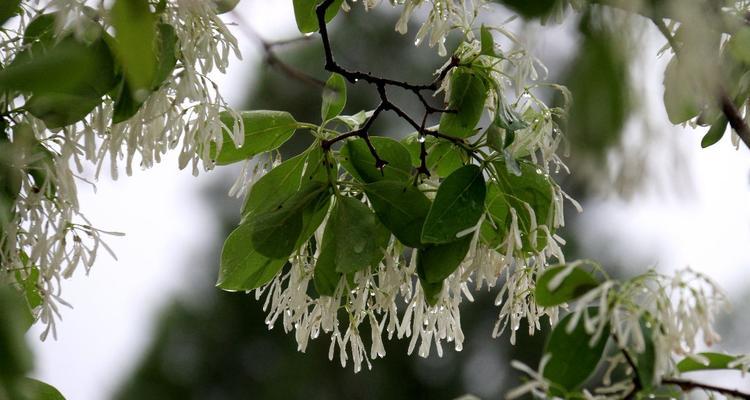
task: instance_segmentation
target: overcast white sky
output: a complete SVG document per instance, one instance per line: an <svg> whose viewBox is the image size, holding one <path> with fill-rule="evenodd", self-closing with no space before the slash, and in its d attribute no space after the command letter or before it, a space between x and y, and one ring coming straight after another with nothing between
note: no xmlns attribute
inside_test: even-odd
<svg viewBox="0 0 750 400"><path fill-rule="evenodd" d="M64 284L64 297L76 308L62 311L64 319L58 326L58 340L37 341L38 327L28 335L37 355L37 377L57 387L71 400L97 400L107 398L137 361L149 340L155 317L176 291L190 289L190 279L186 274L191 258L205 248L202 241L212 242L217 233L208 204L201 203L200 191L213 177L208 174L195 178L187 171L177 171L176 157L170 156L154 169L112 182L104 177L98 184L98 192L94 195L88 187L81 187L81 206L94 225L103 229L125 232L128 236L108 240L120 259L116 263L103 253L88 278L80 274ZM726 138L714 148L700 150L701 133L660 125L655 135L666 135L659 156L668 161L679 151L688 161L687 170L694 180L693 189L670 195L649 189L628 202L608 197L588 204L576 229L589 256L644 270L653 265L665 271L689 266L708 272L733 294L745 288L750 262L750 253L746 251L750 242L750 153L746 149L734 150ZM269 39L292 36L295 32L291 1L242 0L239 10L242 16ZM244 88L252 86L250 66L257 55L251 41L235 28L246 61L233 63L226 77L216 77L231 103L238 104L243 98ZM656 121L667 121L661 102L661 77L664 61L655 60L655 52L662 42L656 41L645 53L647 62L641 67L651 88L646 105L654 113L649 117ZM654 185L667 186L674 178L671 163L664 161L655 171L658 179ZM615 247L628 250L613 257L608 250Z"/></svg>

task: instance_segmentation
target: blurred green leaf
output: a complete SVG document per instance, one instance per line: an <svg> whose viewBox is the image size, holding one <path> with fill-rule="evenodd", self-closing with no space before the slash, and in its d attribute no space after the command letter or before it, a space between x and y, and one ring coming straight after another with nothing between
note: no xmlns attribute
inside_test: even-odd
<svg viewBox="0 0 750 400"><path fill-rule="evenodd" d="M489 56L496 57L495 46L494 39L490 30L483 25L482 25L480 29L480 37L481 49L480 54Z"/></svg>
<svg viewBox="0 0 750 400"><path fill-rule="evenodd" d="M16 382L16 384L18 391L19 400L66 400L60 392L59 390L48 384L32 378L23 378Z"/></svg>
<svg viewBox="0 0 750 400"><path fill-rule="evenodd" d="M727 44L729 50L736 59L750 66L750 27L742 27L733 34Z"/></svg>
<svg viewBox="0 0 750 400"><path fill-rule="evenodd" d="M578 267L571 268L568 266L563 265L548 268L537 279L535 291L535 300L537 304L543 307L553 307L576 299L591 290L599 286L599 282L588 272ZM559 281L554 289L550 287L553 280L559 280L558 275L566 270L567 274L560 283Z"/></svg>
<svg viewBox="0 0 750 400"><path fill-rule="evenodd" d="M642 352L636 354L635 361L637 368L636 372L644 389L648 390L654 387L655 383L657 382L656 371L656 360L655 345L653 339L653 331L650 326L650 324L641 317L640 322L640 326L644 341L644 348Z"/></svg>
<svg viewBox="0 0 750 400"><path fill-rule="evenodd" d="M26 314L27 310L22 293L6 284L0 284L0 361L0 380L16 379L27 373L32 367L33 358L24 338L27 326Z"/></svg>
<svg viewBox="0 0 750 400"><path fill-rule="evenodd" d="M289 113L281 111L274 111L256 110L240 112L244 128L244 144L237 149L229 133L225 130L223 134L223 142L220 153L216 154L216 144L211 142L211 152L215 157L217 165L226 165L247 159L258 154L276 149L289 140L298 127L298 123ZM232 130L236 122L231 113L223 112L220 117L223 124Z"/></svg>
<svg viewBox="0 0 750 400"><path fill-rule="evenodd" d="M484 110L484 105L487 95L487 88L482 78L467 68L459 67L453 73L451 77L451 88L448 105L448 109L455 111L451 113L443 113L440 120L439 131L443 134L461 138L472 136L475 132L474 130L480 119Z"/></svg>
<svg viewBox="0 0 750 400"><path fill-rule="evenodd" d="M574 148L602 158L606 149L618 142L627 117L630 111L628 62L622 46L618 45L621 41L599 21L592 21L591 15L585 14L580 24L583 41L578 55L571 65L568 83L568 87L572 93L573 102L568 117L567 131Z"/></svg>
<svg viewBox="0 0 750 400"><path fill-rule="evenodd" d="M213 0L214 4L216 5L217 13L217 14L221 14L226 13L231 11L236 7L240 0Z"/></svg>
<svg viewBox="0 0 750 400"><path fill-rule="evenodd" d="M333 73L328 80L323 91L323 99L321 111L321 117L324 122L332 119L340 114L343 110L346 104L347 98L347 90L345 78L337 73Z"/></svg>
<svg viewBox="0 0 750 400"><path fill-rule="evenodd" d="M419 189L405 182L389 181L379 181L366 185L365 191L376 214L384 226L388 228L401 243L409 247L418 248L423 247L420 240L423 223L430 209L431 202Z"/></svg>
<svg viewBox="0 0 750 400"><path fill-rule="evenodd" d="M679 61L677 57L673 57L667 66L665 71L664 82L664 102L667 114L671 123L678 124L685 122L698 115L700 111L700 99L699 94L691 83L692 77L689 70Z"/></svg>
<svg viewBox="0 0 750 400"><path fill-rule="evenodd" d="M724 136L728 123L728 121L726 117L722 115L718 119L711 127L707 133L703 138L701 142L701 147L704 148L708 147L716 143Z"/></svg>
<svg viewBox="0 0 750 400"><path fill-rule="evenodd" d="M148 95L155 79L157 67L157 53L156 44L157 32L155 15L150 12L149 0L116 0L111 11L113 27L116 33L115 38L116 54L121 64L131 90L133 98L137 101L143 101Z"/></svg>
<svg viewBox="0 0 750 400"><path fill-rule="evenodd" d="M531 0L533 1L525 0L495 0L495 2L502 4L527 19L544 17L552 11L555 5L560 0Z"/></svg>
<svg viewBox="0 0 750 400"><path fill-rule="evenodd" d="M20 12L20 6L21 0L3 0L0 4L0 27L9 19Z"/></svg>

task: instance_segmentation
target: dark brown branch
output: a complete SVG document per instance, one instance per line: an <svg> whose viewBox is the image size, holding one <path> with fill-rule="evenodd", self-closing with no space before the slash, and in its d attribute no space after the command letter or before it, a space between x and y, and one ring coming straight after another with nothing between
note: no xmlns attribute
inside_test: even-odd
<svg viewBox="0 0 750 400"><path fill-rule="evenodd" d="M420 126L403 110L388 99L386 87L397 87L411 92L420 100L425 110L425 119L431 114L456 112L451 110L432 107L424 96L423 91L436 91L452 68L458 67L460 61L456 56L452 57L450 61L438 74L432 82L419 85L376 76L368 73L346 69L335 61L325 19L326 12L335 0L324 0L316 9L319 31L324 48L325 60L325 69L330 72L339 74L353 84L364 82L375 86L379 95L381 102L373 115L361 129L342 134L332 139L323 142L324 149L328 150L333 143L351 137L358 136L365 140L376 161L377 167L382 169L386 162L379 157L370 140L368 130L370 125L381 111L392 111L411 125L422 136L429 135L461 145L465 149L470 150L463 139L451 137L425 128L424 123ZM423 143L420 150L423 161L418 171L429 176L424 158L426 157L426 150Z"/></svg>
<svg viewBox="0 0 750 400"><path fill-rule="evenodd" d="M370 118L365 123L361 128L339 135L331 139L322 141L321 145L324 151L328 152L333 144L351 137L359 137L363 139L367 145L369 150L375 159L375 167L381 170L389 163L379 156L370 139L369 130L374 122L385 108L384 104L382 102L374 111Z"/></svg>
<svg viewBox="0 0 750 400"><path fill-rule="evenodd" d="M679 386L681 390L688 392L694 390L706 390L737 398L746 399L750 399L750 394L742 392L737 390L724 388L712 385L686 380L674 378L666 378L662 380L662 384L674 385Z"/></svg>
<svg viewBox="0 0 750 400"><path fill-rule="evenodd" d="M720 91L720 103L722 111L726 117L730 125L734 130L746 146L750 149L750 129L740 114L739 110L737 109L727 93L723 90Z"/></svg>
<svg viewBox="0 0 750 400"><path fill-rule="evenodd" d="M632 381L634 385L630 392L625 395L624 398L626 400L630 400L635 398L636 394L640 392L643 388L643 384L638 373L637 365L630 355L626 349L620 346L620 342L618 337L614 332L611 335L615 343L618 347L620 351L623 355L628 365L633 372L633 376Z"/></svg>
<svg viewBox="0 0 750 400"><path fill-rule="evenodd" d="M239 22L240 29L250 38L258 42L258 43L263 50L265 55L264 59L267 64L293 79L297 80L303 83L318 87L325 87L325 82L284 62L279 58L274 50L275 47L282 46L310 39L306 36L270 42L266 40L248 24L238 12L232 11L233 15Z"/></svg>

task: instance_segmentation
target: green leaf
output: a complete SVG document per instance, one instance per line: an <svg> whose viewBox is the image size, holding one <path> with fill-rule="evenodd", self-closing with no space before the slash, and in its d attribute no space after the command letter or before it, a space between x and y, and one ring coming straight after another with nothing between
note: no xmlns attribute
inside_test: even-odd
<svg viewBox="0 0 750 400"><path fill-rule="evenodd" d="M644 347L643 352L636 354L635 361L637 368L636 372L644 389L652 389L657 380L656 373L656 360L655 345L653 339L653 332L649 324L642 316L639 323L644 340Z"/></svg>
<svg viewBox="0 0 750 400"><path fill-rule="evenodd" d="M452 242L459 239L458 235L476 225L484 210L484 205L486 190L482 169L474 165L467 165L457 170L441 183L422 230L421 237L423 243L439 244Z"/></svg>
<svg viewBox="0 0 750 400"><path fill-rule="evenodd" d="M676 125L687 121L697 116L701 109L701 100L694 86L691 82L693 78L690 73L689 69L680 62L677 57L673 57L666 68L663 82L664 86L664 96L663 98L667 114L670 122Z"/></svg>
<svg viewBox="0 0 750 400"><path fill-rule="evenodd" d="M346 141L339 154L341 158L341 164L351 176L362 182L367 183L383 180L408 181L411 177L412 167L408 150L398 142L393 139L385 137L371 137L370 140L379 157L389 163L381 170L376 167L376 162L365 141L361 139L355 139Z"/></svg>
<svg viewBox="0 0 750 400"><path fill-rule="evenodd" d="M111 11L113 27L116 33L115 38L116 54L123 68L124 74L132 92L133 97L138 101L144 101L149 93L155 78L157 67L157 55L156 42L157 32L155 15L150 12L148 0L116 0Z"/></svg>
<svg viewBox="0 0 750 400"><path fill-rule="evenodd" d="M317 6L324 1L322 0L293 0L293 6L295 15L295 19L299 30L303 33L317 32L319 27L316 12ZM342 4L343 0L336 0L327 8L325 16L325 22L328 23L336 16Z"/></svg>
<svg viewBox="0 0 750 400"><path fill-rule="evenodd" d="M443 286L443 282L435 283L429 283L421 279L420 280L420 284L425 294L425 299L427 303L431 306L435 306L439 300L442 290Z"/></svg>
<svg viewBox="0 0 750 400"><path fill-rule="evenodd" d="M32 368L32 355L25 341L24 335L27 327L25 302L21 293L13 288L6 284L0 284L0 361L0 381L6 377L14 378L23 375Z"/></svg>
<svg viewBox="0 0 750 400"><path fill-rule="evenodd" d="M535 0L531 1L527 0L495 0L495 2L502 4L527 19L538 18L544 17L551 13L551 12L555 6L560 0Z"/></svg>
<svg viewBox="0 0 750 400"><path fill-rule="evenodd" d="M496 248L502 243L509 229L510 219L510 207L500 186L495 182L490 182L487 186L487 193L485 201L485 207L487 216L480 229L480 236L483 242L491 248Z"/></svg>
<svg viewBox="0 0 750 400"><path fill-rule="evenodd" d="M211 153L215 155L216 163L220 165L226 165L247 159L258 154L276 149L289 140L298 127L298 123L288 112L255 110L257 111L246 111L240 113L244 127L244 144L237 149L228 131L224 131L221 151L216 155L216 144L211 142ZM237 122L229 112L223 112L220 117L222 123L231 130Z"/></svg>
<svg viewBox="0 0 750 400"><path fill-rule="evenodd" d="M422 272L420 276L425 283L434 284L442 283L441 282L455 271L464 259L470 248L473 236L469 235L459 240L447 244L427 246L417 251L417 261L418 269Z"/></svg>
<svg viewBox="0 0 750 400"><path fill-rule="evenodd" d="M59 390L48 384L35 379L24 377L17 381L16 383L20 400L66 400L60 392Z"/></svg>
<svg viewBox="0 0 750 400"><path fill-rule="evenodd" d="M741 357L726 354L711 352L702 352L697 355L704 357L708 360L708 364L704 364L692 358L687 357L680 361L676 366L678 371L682 373L707 370L732 369L740 369L737 367L730 367L729 364Z"/></svg>
<svg viewBox="0 0 750 400"><path fill-rule="evenodd" d="M33 96L25 103L24 108L30 113L36 117L44 121L47 128L52 129L60 128L77 122L85 118L95 107L101 103L101 97L92 97L73 94L57 93L48 93Z"/></svg>
<svg viewBox="0 0 750 400"><path fill-rule="evenodd" d="M115 90L112 122L115 124L128 120L137 113L143 103L142 101L137 101L133 96L130 87L124 78Z"/></svg>
<svg viewBox="0 0 750 400"><path fill-rule="evenodd" d="M727 44L727 48L734 58L741 61L746 64L750 65L750 27L742 27L733 34Z"/></svg>
<svg viewBox="0 0 750 400"><path fill-rule="evenodd" d="M597 157L603 157L607 149L617 143L620 139L623 127L630 111L630 79L628 71L628 59L618 37L600 21L593 22L590 13L585 13L580 24L580 30L584 37L580 50L570 69L568 84L573 100L569 113L566 131L575 149Z"/></svg>
<svg viewBox="0 0 750 400"><path fill-rule="evenodd" d="M537 166L526 162L519 162L521 175L517 176L508 172L504 163L494 163L499 179L498 184L510 206L516 210L521 238L524 251L534 251L542 249L546 244L547 238L545 233L540 230L532 233L531 226L531 218L523 203L528 203L534 211L537 225L546 225L552 229L553 193L549 178L542 173ZM532 235L536 235L536 247L533 243Z"/></svg>
<svg viewBox="0 0 750 400"><path fill-rule="evenodd" d="M313 279L314 286L318 294L322 296L333 296L342 274L336 270L336 259L337 247L335 230L327 227L322 238L322 247L314 268Z"/></svg>
<svg viewBox="0 0 750 400"><path fill-rule="evenodd" d="M216 10L217 14L221 14L226 13L232 11L236 7L240 0L212 0L216 6Z"/></svg>
<svg viewBox="0 0 750 400"><path fill-rule="evenodd" d="M322 162L323 153L318 144L315 145L301 154L286 161L274 168L262 177L252 186L244 204L241 212L244 217L271 210L299 191L303 181L327 182L326 170Z"/></svg>
<svg viewBox="0 0 750 400"><path fill-rule="evenodd" d="M573 267L571 270L569 266L562 265L548 268L537 279L535 291L535 299L537 304L543 307L550 307L571 301L581 296L591 290L599 286L599 282L588 272L578 267ZM551 282L561 279L557 276L565 271L568 274L559 282L554 282L556 285L555 289L551 288Z"/></svg>
<svg viewBox="0 0 750 400"><path fill-rule="evenodd" d="M6 68L0 71L0 90L15 90L32 93L36 95L51 94L66 94L93 97L100 97L107 93L116 83L114 68L114 61L107 45L103 40L97 39L90 44L82 43L71 37L66 37L45 51L21 54Z"/></svg>
<svg viewBox="0 0 750 400"><path fill-rule="evenodd" d="M324 235L333 235L333 239L328 242L328 248L325 247L326 240L320 252L333 251L333 261L336 271L342 273L349 273L358 271L369 266L376 266L382 259L390 237L390 232L381 225L376 216L368 207L355 198L349 197L339 197L329 219Z"/></svg>
<svg viewBox="0 0 750 400"><path fill-rule="evenodd" d="M485 101L487 96L487 88L482 78L467 68L457 68L451 77L451 87L448 108L457 112L449 113L443 113L440 122L439 131L444 134L461 138L472 136L484 110Z"/></svg>
<svg viewBox="0 0 750 400"><path fill-rule="evenodd" d="M0 27L9 19L20 12L20 4L21 0L3 0L0 4Z"/></svg>
<svg viewBox="0 0 750 400"><path fill-rule="evenodd" d="M465 153L463 149L448 141L439 140L431 136L425 138L425 141L427 153L426 162L428 170L433 174L439 177L446 177L465 164ZM420 155L421 147L419 142L417 133L413 133L404 138L401 142L408 151L410 156L413 167L419 167L421 163Z"/></svg>
<svg viewBox="0 0 750 400"><path fill-rule="evenodd" d="M177 62L178 40L175 29L171 25L164 23L157 24L157 45L156 47L157 63L153 81L151 85L152 89L157 89L172 74Z"/></svg>
<svg viewBox="0 0 750 400"><path fill-rule="evenodd" d="M481 50L479 54L489 56L496 57L495 46L494 39L490 30L483 25L482 25L480 29L480 36Z"/></svg>
<svg viewBox="0 0 750 400"><path fill-rule="evenodd" d="M328 80L323 91L323 99L321 111L321 117L324 122L332 119L340 114L343 110L346 104L347 98L347 90L345 78L337 73L333 73Z"/></svg>
<svg viewBox="0 0 750 400"><path fill-rule="evenodd" d="M716 143L724 136L728 123L728 121L726 117L722 115L711 127L707 133L703 138L701 142L701 147L704 148L708 147Z"/></svg>
<svg viewBox="0 0 750 400"><path fill-rule="evenodd" d="M273 259L287 259L296 248L297 241L303 231L303 215L305 208L312 204L317 204L321 198L327 195L327 185L317 182L308 182L299 191L270 210L251 216L247 220L251 225L253 247L261 254Z"/></svg>
<svg viewBox="0 0 750 400"><path fill-rule="evenodd" d="M257 252L252 243L252 225L246 222L237 227L228 237L223 246L221 257L220 268L217 286L222 289L232 291L245 291L255 289L262 286L271 280L288 261L283 259L270 259Z"/></svg>
<svg viewBox="0 0 750 400"><path fill-rule="evenodd" d="M550 358L543 371L543 377L568 391L574 391L582 385L595 370L601 358L608 339L609 328L607 327L595 343L591 344L592 336L585 331L583 315L571 332L566 331L573 314L569 314L557 323L548 340L545 347L545 354L549 354ZM593 312L589 310L583 312Z"/></svg>
<svg viewBox="0 0 750 400"><path fill-rule="evenodd" d="M401 243L409 247L418 248L422 247L420 238L423 224L430 208L431 202L420 190L408 183L393 181L380 181L366 185L365 192L377 216L384 226L388 228Z"/></svg>

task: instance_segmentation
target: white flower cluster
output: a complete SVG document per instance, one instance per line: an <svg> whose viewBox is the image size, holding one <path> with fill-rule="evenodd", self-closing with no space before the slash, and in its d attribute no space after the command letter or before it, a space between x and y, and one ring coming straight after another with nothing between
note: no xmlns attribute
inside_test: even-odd
<svg viewBox="0 0 750 400"><path fill-rule="evenodd" d="M689 357L707 366L708 360L696 352L699 348L698 339L709 347L721 339L714 329L717 315L727 310L729 306L726 296L712 280L705 275L690 269L677 271L672 277L650 272L621 283L610 279L578 298L566 329L571 332L582 320L587 333L591 335L591 343L597 342L602 335L612 337L619 348L639 354L646 351L648 336L654 352L654 379L676 374L676 358ZM611 382L611 375L617 367L625 365L630 370L630 365L623 352L607 358L608 367L602 379L603 386L585 394L592 399L620 399L633 390L633 370L619 382ZM516 361L512 365L528 375L530 380L508 393L507 398L516 398L530 392L543 397L550 385L543 376L544 366L548 359L544 358L536 371ZM730 368L747 369L748 358L742 357L732 362Z"/></svg>
<svg viewBox="0 0 750 400"><path fill-rule="evenodd" d="M466 35L470 35L474 21L482 8L489 1L485 0L390 0L391 5L404 7L395 29L402 34L407 33L409 21L414 13L424 6L428 9L425 19L416 35L415 45L420 45L426 38L430 47L438 46L438 54L446 57L447 51L445 44L447 35L453 30L459 30ZM362 0L363 7L368 10L378 6L382 0ZM350 0L354 3L358 0Z"/></svg>
<svg viewBox="0 0 750 400"><path fill-rule="evenodd" d="M180 169L191 164L194 175L199 172L199 164L205 169L213 169L209 143L214 141L221 145L223 126L219 119L219 113L229 108L208 75L213 70L225 71L231 55L240 56L236 40L216 14L212 3L199 0L169 0L161 18L174 28L179 43L177 65L171 76L150 96L132 118L116 124L112 122L114 100L107 98L80 122L59 129L48 130L44 123L21 109L26 99L21 95L3 99L11 113L16 141L19 127L26 128L44 150L49 162L40 163L33 160L20 160L17 166L40 169L45 178L43 185L29 176L24 177L20 193L14 205L14 218L1 227L3 232L0 255L3 281L20 283L30 277L38 277L34 284L43 300L36 310L47 328L42 337L54 330L54 317L59 316L57 303L66 304L60 297L60 281L70 277L80 264L88 270L93 265L99 246L107 247L101 239L102 232L92 227L79 211L75 180L86 181L77 175L83 172L85 164L95 165L97 179L107 160L112 178L117 178L119 166L124 164L127 175L132 174L133 162L145 169L158 162L168 150L180 148ZM0 29L0 63L6 66L23 47L19 40L29 22L42 13L56 12L58 34L76 33L81 18L91 18L94 12L100 21L108 21L108 12L102 1L93 6L84 0L52 0L48 2L22 1L23 12L12 27ZM243 138L236 129L233 139L240 144Z"/></svg>

